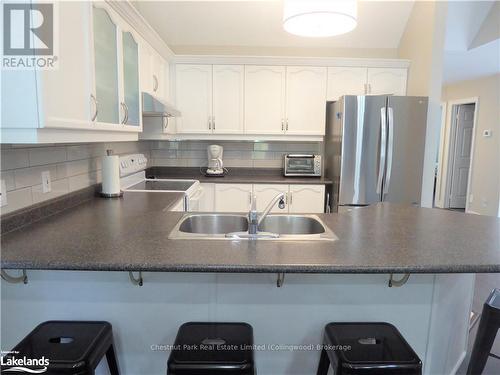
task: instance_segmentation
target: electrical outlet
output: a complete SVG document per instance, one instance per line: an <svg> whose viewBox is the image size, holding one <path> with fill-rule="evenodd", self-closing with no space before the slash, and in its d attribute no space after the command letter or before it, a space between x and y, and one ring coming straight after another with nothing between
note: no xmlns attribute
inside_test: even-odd
<svg viewBox="0 0 500 375"><path fill-rule="evenodd" d="M7 205L7 193L5 180L2 179L0 185L0 207Z"/></svg>
<svg viewBox="0 0 500 375"><path fill-rule="evenodd" d="M41 173L42 181L42 192L45 193L49 193L51 190L51 184L50 171L44 171Z"/></svg>

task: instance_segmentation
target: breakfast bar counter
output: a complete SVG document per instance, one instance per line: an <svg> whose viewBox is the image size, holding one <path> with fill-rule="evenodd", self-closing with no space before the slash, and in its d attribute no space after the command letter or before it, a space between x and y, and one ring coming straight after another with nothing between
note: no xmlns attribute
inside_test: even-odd
<svg viewBox="0 0 500 375"><path fill-rule="evenodd" d="M126 192L123 198L110 200L95 198L39 221L2 235L1 240L2 250L1 269L79 270L100 271L232 272L245 273L285 272L290 273L463 273L500 272L500 219L446 211L385 203L337 214L319 214L318 216L338 237L336 241L216 240L170 239L168 235L184 214L167 210L181 197L176 193L157 194L153 193Z"/></svg>

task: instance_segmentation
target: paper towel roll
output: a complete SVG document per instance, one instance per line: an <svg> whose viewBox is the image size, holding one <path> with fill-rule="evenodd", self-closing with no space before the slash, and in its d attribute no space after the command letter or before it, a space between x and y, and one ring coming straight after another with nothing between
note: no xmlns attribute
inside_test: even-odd
<svg viewBox="0 0 500 375"><path fill-rule="evenodd" d="M120 185L119 166L119 156L115 155L108 155L103 157L102 164L102 191L101 193L103 196L112 197L121 195Z"/></svg>

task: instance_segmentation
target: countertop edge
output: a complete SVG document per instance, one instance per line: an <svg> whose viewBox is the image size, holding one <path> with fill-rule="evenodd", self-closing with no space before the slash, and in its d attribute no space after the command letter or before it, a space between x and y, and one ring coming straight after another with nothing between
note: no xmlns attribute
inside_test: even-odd
<svg viewBox="0 0 500 375"><path fill-rule="evenodd" d="M407 267L403 266L371 267L329 266L321 266L313 265L309 266L299 265L286 265L282 266L272 265L243 266L223 265L193 265L189 264L177 265L159 265L153 266L104 264L100 265L84 265L66 264L62 263L55 265L49 265L31 264L28 262L5 262L1 261L0 268L7 270L22 270L67 271L98 271L121 272L195 272L218 273L293 273L316 274L388 274L392 273L399 274L407 273L422 274L451 273L500 273L500 265L470 265L438 266L420 266L416 267L412 266Z"/></svg>

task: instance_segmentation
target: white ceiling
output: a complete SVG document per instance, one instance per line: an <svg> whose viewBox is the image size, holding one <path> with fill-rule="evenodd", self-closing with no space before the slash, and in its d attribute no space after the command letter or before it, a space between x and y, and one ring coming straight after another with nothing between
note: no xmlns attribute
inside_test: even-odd
<svg viewBox="0 0 500 375"><path fill-rule="evenodd" d="M306 48L310 47L327 49L336 48L365 48L396 49L398 45L413 6L413 0L408 1L359 1L358 6L358 27L353 31L344 35L328 38L309 38L294 36L285 32L282 27L282 1L138 1L134 3L138 9L174 52L178 50L196 52L199 46L201 51L204 47L226 47L235 46L254 47Z"/></svg>
<svg viewBox="0 0 500 375"><path fill-rule="evenodd" d="M498 11L493 6L495 1L451 1L448 5L444 60L443 80L445 84L465 80L473 79L494 74L500 72L500 40L498 39L488 42L472 49L473 42L485 20L487 20L490 13ZM500 15L497 13L497 22Z"/></svg>

